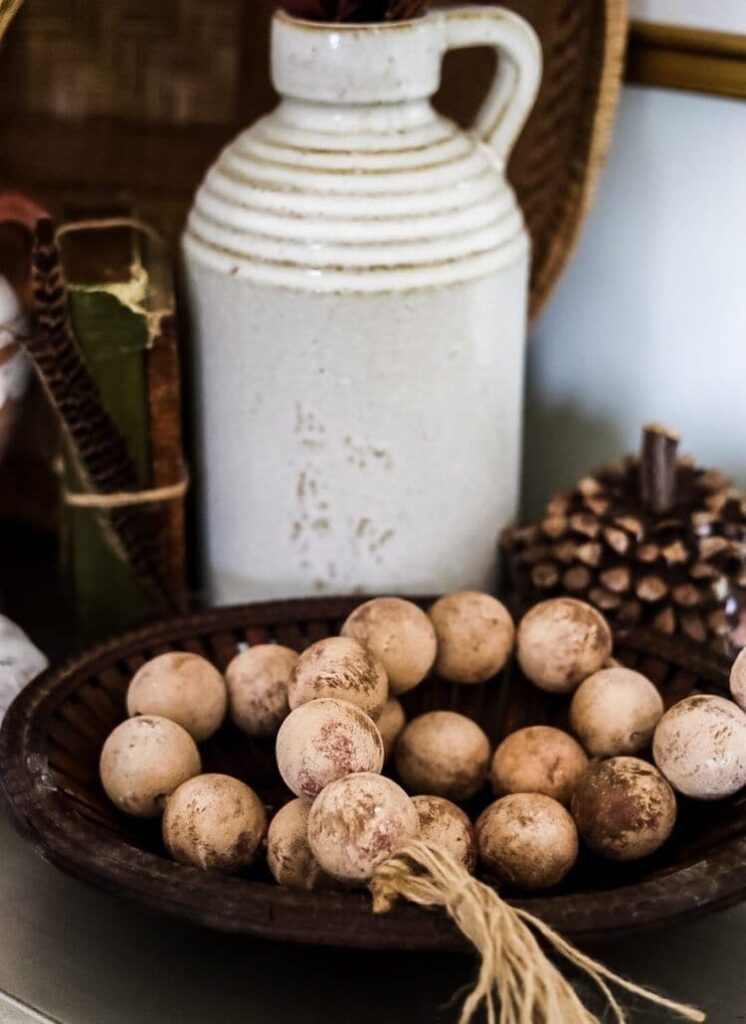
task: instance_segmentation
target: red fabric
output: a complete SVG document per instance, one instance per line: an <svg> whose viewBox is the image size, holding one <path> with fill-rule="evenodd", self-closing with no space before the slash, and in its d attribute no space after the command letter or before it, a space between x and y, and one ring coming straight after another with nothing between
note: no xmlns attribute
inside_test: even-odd
<svg viewBox="0 0 746 1024"><path fill-rule="evenodd" d="M21 193L15 192L0 192L0 223L16 223L26 228L29 232L33 232L40 217L49 215L45 209L33 200Z"/></svg>

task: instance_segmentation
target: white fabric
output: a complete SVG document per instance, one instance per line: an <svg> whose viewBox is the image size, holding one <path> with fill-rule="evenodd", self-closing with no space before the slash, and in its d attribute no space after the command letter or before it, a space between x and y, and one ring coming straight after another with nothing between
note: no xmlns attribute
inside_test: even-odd
<svg viewBox="0 0 746 1024"><path fill-rule="evenodd" d="M4 616L0 616L0 722L13 700L27 683L48 666L48 660L35 646L20 628Z"/></svg>

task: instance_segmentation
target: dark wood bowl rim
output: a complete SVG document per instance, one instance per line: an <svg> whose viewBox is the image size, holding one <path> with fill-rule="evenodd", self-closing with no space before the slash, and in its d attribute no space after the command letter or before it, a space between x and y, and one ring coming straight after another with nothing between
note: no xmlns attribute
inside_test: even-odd
<svg viewBox="0 0 746 1024"><path fill-rule="evenodd" d="M41 743L48 714L82 681L117 659L136 654L143 648L197 634L300 619L343 618L360 599L328 598L242 605L193 613L136 629L95 646L61 666L46 670L26 687L11 706L0 731L0 780L18 828L39 854L68 873L103 890L132 899L152 909L216 929L303 943L394 949L462 950L465 943L445 915L400 905L386 915L372 915L366 893L295 892L265 882L201 872L124 843L88 821L71 814L49 776ZM738 834L693 862L673 866L669 872L615 889L573 894L546 895L512 901L566 934L583 940L670 924L739 902L746 894L746 836ZM682 650L664 636L624 632L626 645L664 658ZM686 662L708 679L723 671L711 657L693 646Z"/></svg>

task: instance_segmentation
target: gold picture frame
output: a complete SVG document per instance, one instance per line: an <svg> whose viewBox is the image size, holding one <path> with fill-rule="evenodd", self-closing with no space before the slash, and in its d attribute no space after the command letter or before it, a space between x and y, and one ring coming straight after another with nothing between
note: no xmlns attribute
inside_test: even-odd
<svg viewBox="0 0 746 1024"><path fill-rule="evenodd" d="M678 26L671 24L632 20L630 27L626 72L627 82L700 92L743 99L746 98L746 34Z"/></svg>

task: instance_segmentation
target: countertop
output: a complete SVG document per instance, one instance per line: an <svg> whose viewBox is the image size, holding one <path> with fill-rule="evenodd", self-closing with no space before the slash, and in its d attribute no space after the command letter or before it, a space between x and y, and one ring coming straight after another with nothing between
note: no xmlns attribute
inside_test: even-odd
<svg viewBox="0 0 746 1024"><path fill-rule="evenodd" d="M288 946L209 932L151 914L133 905L88 888L45 863L14 831L4 810L0 815L0 990L66 1024L374 1024L451 1024L458 1019L456 993L474 977L474 962L464 956L377 953ZM704 1008L713 1024L737 1024L746 1020L746 974L743 961L746 932L745 906L676 929L595 945L589 949L611 967L638 981ZM0 1001L0 1020L5 1024L26 1024L24 1017L4 1009ZM664 1015L632 1010L633 1022L671 1020Z"/></svg>

